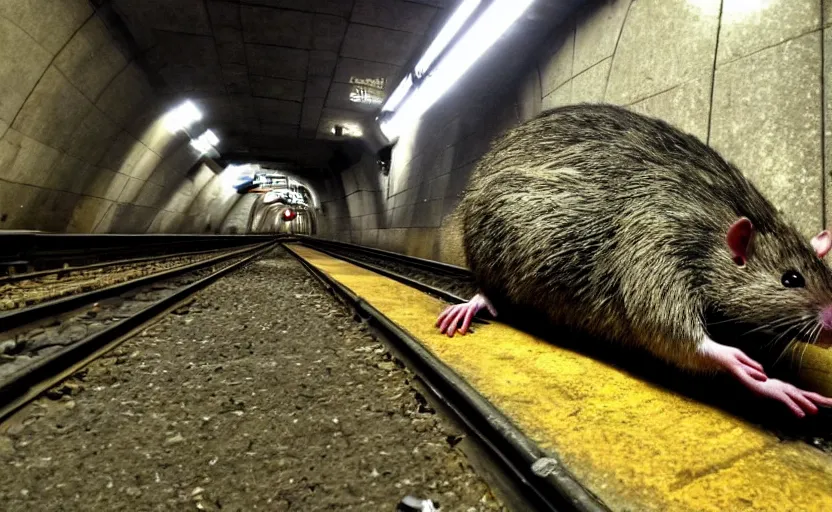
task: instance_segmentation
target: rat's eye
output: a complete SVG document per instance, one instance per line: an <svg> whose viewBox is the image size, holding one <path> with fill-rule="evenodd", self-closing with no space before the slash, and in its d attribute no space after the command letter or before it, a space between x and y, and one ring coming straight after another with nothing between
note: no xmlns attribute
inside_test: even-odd
<svg viewBox="0 0 832 512"><path fill-rule="evenodd" d="M805 286L805 281L803 276L798 272L794 270L789 270L784 273L781 278L781 281L784 287L791 288L801 288Z"/></svg>

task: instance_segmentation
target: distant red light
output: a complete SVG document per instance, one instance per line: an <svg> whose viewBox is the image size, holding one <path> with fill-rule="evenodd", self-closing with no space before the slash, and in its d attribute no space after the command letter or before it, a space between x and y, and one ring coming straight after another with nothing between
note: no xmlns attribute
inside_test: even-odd
<svg viewBox="0 0 832 512"><path fill-rule="evenodd" d="M297 214L294 210L290 209L287 209L283 211L282 216L284 221L290 221L296 218Z"/></svg>

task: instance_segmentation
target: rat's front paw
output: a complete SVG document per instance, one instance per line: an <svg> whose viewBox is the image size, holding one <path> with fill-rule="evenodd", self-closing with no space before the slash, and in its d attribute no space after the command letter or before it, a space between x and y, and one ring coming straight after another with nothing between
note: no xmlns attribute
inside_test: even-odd
<svg viewBox="0 0 832 512"><path fill-rule="evenodd" d="M454 333L458 331L463 335L467 333L473 319L477 312L484 308L488 309L493 316L496 316L496 311L486 297L481 294L477 294L466 303L450 306L441 313L436 323L439 328L441 333L446 333L449 337L453 337Z"/></svg>
<svg viewBox="0 0 832 512"><path fill-rule="evenodd" d="M832 407L832 398L825 397L820 394L800 389L793 385L776 379L769 379L764 382L756 382L749 386L752 390L759 395L774 399L783 403L797 416L801 418L806 416L806 414L816 414L819 406Z"/></svg>
<svg viewBox="0 0 832 512"><path fill-rule="evenodd" d="M739 349L725 345L706 339L701 346L701 354L718 366L734 375L737 379L757 395L773 399L785 404L795 415L801 418L809 414L816 414L819 406L832 407L832 398L828 398L816 393L800 389L793 385L776 379L769 379L766 375L762 366Z"/></svg>

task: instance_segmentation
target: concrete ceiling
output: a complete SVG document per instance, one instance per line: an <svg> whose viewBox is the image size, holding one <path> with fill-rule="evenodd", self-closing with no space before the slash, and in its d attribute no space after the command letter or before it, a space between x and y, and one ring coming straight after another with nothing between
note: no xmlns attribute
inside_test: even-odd
<svg viewBox="0 0 832 512"><path fill-rule="evenodd" d="M159 94L192 99L203 108L207 124L223 138L222 152L295 161L300 166L319 165L314 160L338 144L330 131L334 123L359 122L377 111L378 105L352 101L367 94L387 97L395 87L402 68L426 42L455 0L112 0L112 4L138 45L144 63L158 79Z"/></svg>

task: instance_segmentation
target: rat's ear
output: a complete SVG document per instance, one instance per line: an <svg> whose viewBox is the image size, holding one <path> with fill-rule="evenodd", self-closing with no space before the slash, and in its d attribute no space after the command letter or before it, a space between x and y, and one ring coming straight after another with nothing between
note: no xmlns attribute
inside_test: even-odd
<svg viewBox="0 0 832 512"><path fill-rule="evenodd" d="M832 234L827 230L826 229L811 239L811 244L819 258L824 258L828 252L832 249Z"/></svg>
<svg viewBox="0 0 832 512"><path fill-rule="evenodd" d="M730 226L726 238L727 245L731 251L732 258L736 264L742 266L747 262L750 251L750 247L754 232L754 227L750 220L745 217L741 217ZM829 241L832 242L832 237Z"/></svg>

